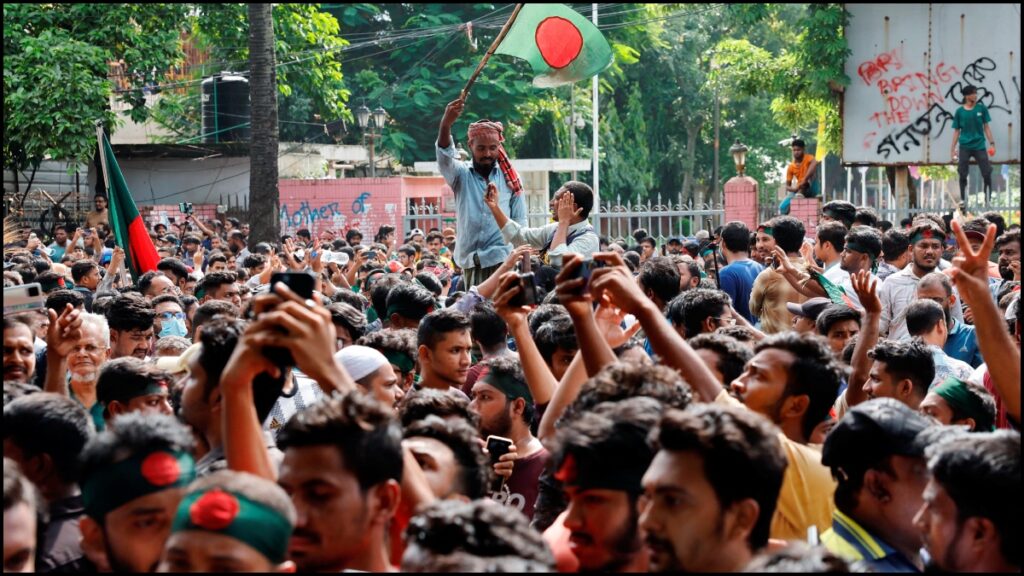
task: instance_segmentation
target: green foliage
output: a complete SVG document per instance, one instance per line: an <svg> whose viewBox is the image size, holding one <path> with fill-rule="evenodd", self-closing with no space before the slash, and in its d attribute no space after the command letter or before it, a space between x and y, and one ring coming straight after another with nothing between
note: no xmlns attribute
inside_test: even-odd
<svg viewBox="0 0 1024 576"><path fill-rule="evenodd" d="M37 165L46 157L77 162L87 162L96 148L94 121L101 120L108 130L114 127L116 115L110 111L110 96L118 83L117 99L131 106L128 113L135 122L144 121L148 114L142 87L164 81L170 68L181 61L180 39L181 23L188 7L183 5L150 3L120 4L52 3L48 4L4 4L4 113L5 127L4 164L21 169ZM108 62L120 62L119 75L108 79Z"/></svg>
<svg viewBox="0 0 1024 576"><path fill-rule="evenodd" d="M305 141L325 137L323 127L314 125L343 118L351 122L352 116L346 105L350 94L342 73L343 49L350 43L340 36L340 24L332 14L322 11L317 4L275 4L273 10L280 131L280 141ZM166 92L155 108L154 116L160 124L174 133L173 141L194 140L200 137L200 78L226 70L248 70L248 24L246 4L197 4L189 20L193 42L209 51L210 61L203 66L190 71L192 79L182 89ZM366 5L352 5L352 11L369 10Z"/></svg>

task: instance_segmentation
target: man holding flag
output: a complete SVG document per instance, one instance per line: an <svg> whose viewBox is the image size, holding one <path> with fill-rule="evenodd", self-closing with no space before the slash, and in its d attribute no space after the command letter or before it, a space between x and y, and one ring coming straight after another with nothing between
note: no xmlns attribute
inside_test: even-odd
<svg viewBox="0 0 1024 576"><path fill-rule="evenodd" d="M455 251L455 261L464 271L464 285L466 289L485 281L509 255L511 249L502 237L501 233L485 202L486 191L489 184L494 184L498 191L498 203L504 213L521 226L526 226L526 213L521 180L509 160L503 146L503 127L501 123L484 120L470 124L468 132L468 142L472 157L471 161L461 161L451 136L451 127L464 109L465 100L461 98L448 104L440 124L436 150L439 170L455 194L459 233Z"/></svg>

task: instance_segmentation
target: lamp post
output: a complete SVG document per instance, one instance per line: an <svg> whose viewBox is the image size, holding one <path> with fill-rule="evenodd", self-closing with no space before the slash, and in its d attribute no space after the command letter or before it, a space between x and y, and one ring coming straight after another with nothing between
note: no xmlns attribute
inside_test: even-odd
<svg viewBox="0 0 1024 576"><path fill-rule="evenodd" d="M730 147L729 151L733 158L737 172L740 177L744 177L745 167L745 159L746 155L749 150L745 145L741 144L739 139L736 139L734 144Z"/></svg>
<svg viewBox="0 0 1024 576"><path fill-rule="evenodd" d="M376 177L375 152L375 139L382 136L382 130L387 119L387 112L380 106L371 112L364 102L356 111L356 117L358 125L363 131L364 138L369 139L369 151L371 171L371 177ZM375 129L381 130L379 133Z"/></svg>

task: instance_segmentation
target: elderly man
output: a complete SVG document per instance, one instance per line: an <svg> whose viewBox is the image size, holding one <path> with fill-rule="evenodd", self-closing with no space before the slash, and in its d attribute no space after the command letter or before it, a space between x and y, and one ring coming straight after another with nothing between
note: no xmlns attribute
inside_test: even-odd
<svg viewBox="0 0 1024 576"><path fill-rule="evenodd" d="M497 203L503 213L520 226L526 226L526 215L522 182L511 164L503 146L503 127L501 123L482 120L469 126L468 141L472 156L472 161L461 161L451 136L451 128L464 109L464 100L460 98L448 104L440 124L436 149L439 170L455 194L457 217L459 225L459 240L455 248L455 262L464 272L464 287L469 288L479 284L493 273L511 252L485 202L486 189L492 184L497 190Z"/></svg>

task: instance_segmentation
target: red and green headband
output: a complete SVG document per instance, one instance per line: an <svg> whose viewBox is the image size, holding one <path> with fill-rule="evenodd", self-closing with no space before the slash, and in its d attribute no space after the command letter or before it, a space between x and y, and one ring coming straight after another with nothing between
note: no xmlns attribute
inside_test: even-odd
<svg viewBox="0 0 1024 576"><path fill-rule="evenodd" d="M923 240L936 239L944 242L946 238L945 234L930 228L926 228L914 234L911 238L911 244L914 245Z"/></svg>
<svg viewBox="0 0 1024 576"><path fill-rule="evenodd" d="M172 533L188 530L194 530L224 534L254 548L274 564L280 564L286 560L289 541L293 530L293 523L275 509L235 492L224 491L217 486L207 490L194 492L186 496L179 505L172 527Z"/></svg>
<svg viewBox="0 0 1024 576"><path fill-rule="evenodd" d="M107 514L135 499L160 491L187 486L195 477L194 459L186 452L154 451L129 458L98 470L82 483L81 487L84 507L86 514L95 520L102 522Z"/></svg>

